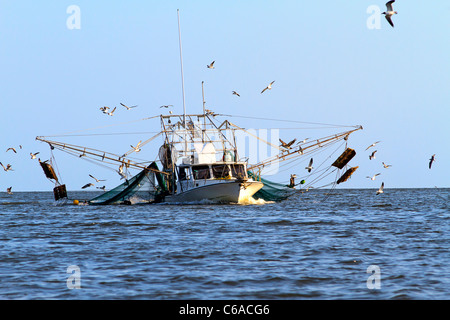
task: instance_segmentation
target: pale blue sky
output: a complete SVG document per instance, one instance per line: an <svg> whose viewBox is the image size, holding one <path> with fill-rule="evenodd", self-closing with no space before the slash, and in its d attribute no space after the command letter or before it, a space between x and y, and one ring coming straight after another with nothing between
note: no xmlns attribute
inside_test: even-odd
<svg viewBox="0 0 450 320"><path fill-rule="evenodd" d="M449 187L450 89L450 2L445 0L430 2L397 0L394 7L399 13L393 17L395 28L390 27L382 16L380 29L368 29L366 22L370 15L366 9L374 4L385 10L385 1L147 1L44 1L0 0L0 91L1 119L0 162L12 164L14 171L0 171L0 192L13 185L13 191L51 190L53 186L45 177L36 160L30 160L29 152L39 152L42 160L50 156L48 145L35 141L35 136L45 136L140 119L158 114L162 104L173 104L178 112L182 112L182 102L178 37L177 8L181 18L187 112L202 112L201 82L205 81L207 106L219 113L348 125L362 125L365 129L352 135L350 146L358 152L351 165L359 165L359 169L343 187L378 188L381 180L389 187ZM89 169L83 161L55 153L61 175L69 190L76 190L89 181ZM149 134L122 137L123 142L106 142L107 136L73 137L69 142L79 144L105 138L105 151L118 148L124 153L131 143L149 138ZM65 24L70 15L66 11L70 5L78 5L81 11L81 29L69 30ZM102 106L119 106L119 102L140 106L130 111L118 108L116 117L107 117L97 109ZM148 123L144 121L124 130L147 132L159 130L158 122ZM278 123L263 124L244 119L232 119L246 128L277 127ZM378 139L382 141L377 147L377 161L369 161L366 147ZM119 183L119 175L108 174L107 189ZM279 134L287 140L297 137L297 132L287 130ZM275 79L274 89L261 96L260 91ZM428 160L433 153L437 156L432 169L428 170ZM382 171L382 176L374 182L365 177ZM24 147L15 154L4 150L20 145ZM205 65L216 60L216 70L208 70ZM382 168L381 161L394 165L388 171ZM232 90L240 91L241 99L231 95Z"/></svg>

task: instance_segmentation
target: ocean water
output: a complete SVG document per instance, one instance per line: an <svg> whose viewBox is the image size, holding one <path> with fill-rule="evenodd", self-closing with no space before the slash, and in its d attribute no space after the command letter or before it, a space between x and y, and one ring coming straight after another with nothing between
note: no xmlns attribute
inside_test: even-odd
<svg viewBox="0 0 450 320"><path fill-rule="evenodd" d="M280 203L237 205L210 205L206 204L174 205L163 204L147 205L76 206L72 204L55 205L52 192L0 193L0 299L14 300L51 299L65 300L128 299L169 300L316 300L356 299L361 300L410 299L442 300L450 298L450 213L449 207L450 189L385 189L385 194L375 195L375 189L315 190L300 194ZM69 199L90 199L95 193L69 192Z"/></svg>

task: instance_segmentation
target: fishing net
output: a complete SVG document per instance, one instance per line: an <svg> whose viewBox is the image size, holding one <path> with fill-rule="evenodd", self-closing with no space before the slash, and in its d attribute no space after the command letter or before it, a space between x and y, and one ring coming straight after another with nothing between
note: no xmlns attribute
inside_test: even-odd
<svg viewBox="0 0 450 320"><path fill-rule="evenodd" d="M127 180L122 184L107 192L90 200L89 203L93 205L121 204L122 203L128 204L143 203L151 203L157 201L159 194L165 191L165 187L164 180L157 176L158 174L151 170L144 169L132 178ZM152 163L148 168L158 169L157 168L156 164Z"/></svg>
<svg viewBox="0 0 450 320"><path fill-rule="evenodd" d="M258 192L253 195L253 198L257 200L262 199L265 201L273 201L278 202L286 199L295 193L295 190L283 184L278 183L267 180L260 177L256 177L253 173L249 171L248 176L254 180L260 181L265 185Z"/></svg>

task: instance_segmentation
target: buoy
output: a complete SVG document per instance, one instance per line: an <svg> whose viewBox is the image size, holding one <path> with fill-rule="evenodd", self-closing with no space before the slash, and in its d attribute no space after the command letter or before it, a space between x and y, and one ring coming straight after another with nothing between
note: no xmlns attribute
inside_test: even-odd
<svg viewBox="0 0 450 320"><path fill-rule="evenodd" d="M79 201L75 199L73 202L74 205L78 205L79 203Z"/></svg>

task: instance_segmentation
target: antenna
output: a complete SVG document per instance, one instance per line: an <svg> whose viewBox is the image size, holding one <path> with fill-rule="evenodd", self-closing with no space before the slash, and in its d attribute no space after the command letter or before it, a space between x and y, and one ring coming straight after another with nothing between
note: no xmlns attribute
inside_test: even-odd
<svg viewBox="0 0 450 320"><path fill-rule="evenodd" d="M181 71L182 85L183 108L183 125L186 130L186 111L185 100L184 81L183 69L182 50L181 33L180 24L180 20L179 9L177 9L178 23L179 42L180 52ZM186 143L185 146L185 150L187 153L187 142L185 138Z"/></svg>

